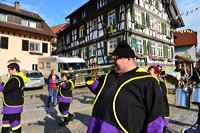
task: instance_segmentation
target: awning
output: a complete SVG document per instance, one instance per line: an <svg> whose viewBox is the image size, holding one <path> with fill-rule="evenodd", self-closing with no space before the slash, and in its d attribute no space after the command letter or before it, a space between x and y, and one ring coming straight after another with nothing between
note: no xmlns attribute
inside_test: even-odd
<svg viewBox="0 0 200 133"><path fill-rule="evenodd" d="M191 63L196 62L194 60L181 56L176 55L175 58L179 60L178 61L182 62L186 62Z"/></svg>

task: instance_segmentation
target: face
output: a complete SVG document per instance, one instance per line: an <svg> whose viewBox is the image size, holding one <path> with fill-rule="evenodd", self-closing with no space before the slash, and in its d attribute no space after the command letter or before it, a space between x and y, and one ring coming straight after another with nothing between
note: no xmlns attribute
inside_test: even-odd
<svg viewBox="0 0 200 133"><path fill-rule="evenodd" d="M15 69L8 68L8 72L12 75L16 73L16 69L14 68Z"/></svg>
<svg viewBox="0 0 200 133"><path fill-rule="evenodd" d="M152 67L148 72L152 75L154 76L154 69Z"/></svg>
<svg viewBox="0 0 200 133"><path fill-rule="evenodd" d="M114 71L119 75L121 75L127 72L128 58L121 58L117 56L113 56Z"/></svg>
<svg viewBox="0 0 200 133"><path fill-rule="evenodd" d="M56 72L54 71L52 71L51 75L54 76L56 75Z"/></svg>
<svg viewBox="0 0 200 133"><path fill-rule="evenodd" d="M64 75L62 78L62 80L67 80L67 77Z"/></svg>

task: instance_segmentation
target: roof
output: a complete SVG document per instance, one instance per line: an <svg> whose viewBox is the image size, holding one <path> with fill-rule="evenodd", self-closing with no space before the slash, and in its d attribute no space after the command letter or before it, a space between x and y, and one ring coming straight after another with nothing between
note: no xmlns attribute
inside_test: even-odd
<svg viewBox="0 0 200 133"><path fill-rule="evenodd" d="M186 30L175 31L174 34L174 38L175 42L174 45L177 46L184 46L193 45L197 46L197 32L194 31L190 29L188 29Z"/></svg>
<svg viewBox="0 0 200 133"><path fill-rule="evenodd" d="M34 33L38 34L43 35L54 37L56 36L43 19L37 14L33 13L20 9L16 10L16 8L11 6L10 6L0 3L0 13L3 9L3 11L11 12L9 13L17 15L20 16L22 16L27 18L28 17L34 20L38 20L36 21L41 22L41 29L37 28L33 28L25 26L19 25L20 24L11 23L3 21L0 21L0 26L1 28L5 28L17 30L27 32Z"/></svg>
<svg viewBox="0 0 200 133"><path fill-rule="evenodd" d="M43 21L41 20L43 20L38 14L30 12L20 9L16 10L16 8L11 6L0 3L0 9L6 11L14 13L20 15L28 17L39 20Z"/></svg>
<svg viewBox="0 0 200 133"><path fill-rule="evenodd" d="M56 34L60 31L61 31L70 25L68 24L70 23L66 23L62 24L51 27L51 30Z"/></svg>

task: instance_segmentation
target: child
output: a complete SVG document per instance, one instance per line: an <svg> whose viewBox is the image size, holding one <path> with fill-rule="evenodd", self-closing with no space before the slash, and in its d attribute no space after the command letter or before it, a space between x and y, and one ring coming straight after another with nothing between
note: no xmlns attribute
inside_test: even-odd
<svg viewBox="0 0 200 133"><path fill-rule="evenodd" d="M162 93L163 93L164 101L165 111L164 122L164 126L163 133L167 132L166 131L167 126L169 123L169 108L167 95L168 93L167 87L164 80L161 78L159 78L160 75L160 71L158 67L154 66L150 66L148 69L148 71L151 75L156 77L157 79L158 77L158 79Z"/></svg>
<svg viewBox="0 0 200 133"><path fill-rule="evenodd" d="M74 115L69 113L69 108L70 104L72 101L73 100L72 95L72 89L74 89L74 84L70 76L68 75L63 75L62 78L62 82L58 84L58 95L57 99L59 103L59 110L63 117L64 117L64 121L63 122L59 124L59 126L63 126L67 125L69 121L73 118Z"/></svg>

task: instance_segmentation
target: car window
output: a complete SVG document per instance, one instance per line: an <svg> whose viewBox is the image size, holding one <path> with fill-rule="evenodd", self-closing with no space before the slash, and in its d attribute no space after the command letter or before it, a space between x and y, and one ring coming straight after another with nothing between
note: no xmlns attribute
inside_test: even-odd
<svg viewBox="0 0 200 133"><path fill-rule="evenodd" d="M28 72L27 74L26 72L26 77L31 78L38 78L42 77L42 74L38 72Z"/></svg>

